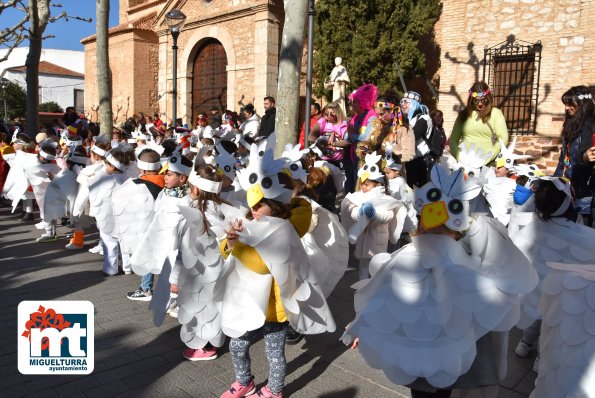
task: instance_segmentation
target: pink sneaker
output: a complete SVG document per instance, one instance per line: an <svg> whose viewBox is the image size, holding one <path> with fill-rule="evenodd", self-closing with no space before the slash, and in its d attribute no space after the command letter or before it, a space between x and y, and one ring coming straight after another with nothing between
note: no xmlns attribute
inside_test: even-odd
<svg viewBox="0 0 595 398"><path fill-rule="evenodd" d="M282 398L283 396L283 391L279 392L279 394L274 394L267 386L263 386L254 396L254 397L265 398Z"/></svg>
<svg viewBox="0 0 595 398"><path fill-rule="evenodd" d="M198 361L213 360L218 357L218 351L216 348L198 349L194 349L188 348L183 351L183 357L188 360L193 361Z"/></svg>
<svg viewBox="0 0 595 398"><path fill-rule="evenodd" d="M255 384L253 380L251 380L248 386L244 386L239 383L241 382L236 381L232 384L229 390L222 394L220 398L241 398L246 396L251 395L255 392Z"/></svg>

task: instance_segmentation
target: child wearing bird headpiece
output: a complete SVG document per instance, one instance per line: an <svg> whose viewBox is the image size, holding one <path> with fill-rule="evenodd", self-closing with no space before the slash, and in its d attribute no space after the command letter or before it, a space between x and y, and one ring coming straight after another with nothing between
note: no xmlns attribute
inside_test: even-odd
<svg viewBox="0 0 595 398"><path fill-rule="evenodd" d="M369 278L369 263L371 258L378 253L386 252L389 240L393 243L397 242L403 229L403 224L406 214L406 210L400 202L388 195L387 181L380 164L381 155L374 153L365 155L365 162L358 172L359 181L361 185L361 191L348 194L341 204L342 223L348 233L350 243L355 243L355 256L359 261L359 280Z"/></svg>
<svg viewBox="0 0 595 398"><path fill-rule="evenodd" d="M335 330L335 325L321 288L311 275L310 263L300 239L308 230L312 216L312 208L309 202L302 198L292 198L292 184L289 176L283 172L286 166L285 159L273 159L274 134L267 141L252 145L248 167L238 172L240 182L247 193L247 204L251 208L245 218L239 217L232 221L226 231L227 237L221 244L221 252L230 264L226 276L222 310L222 331L231 338L229 345L236 380L221 398L243 397L255 393L255 383L251 371L249 351L250 346L259 333L263 332L269 368L268 383L257 392L259 397L282 397L286 370L286 361L284 352L287 329L289 325L299 333L312 334Z"/></svg>
<svg viewBox="0 0 595 398"><path fill-rule="evenodd" d="M482 216L475 220L469 216L469 201L480 193L481 185L473 178L465 180L462 168L451 173L441 165L436 165L431 170L430 181L414 192L414 204L420 216L419 233L412 238L412 243L391 254L384 253L373 256L370 266L372 277L368 280L359 282L355 296L356 317L347 327L342 341L358 348L369 365L382 370L393 383L410 386L412 398L429 397L450 397L454 387L471 389L486 386L496 386L506 373L507 333L519 319L520 297L533 289L537 283L537 275L521 251L517 249L508 236L506 229L496 220Z"/></svg>

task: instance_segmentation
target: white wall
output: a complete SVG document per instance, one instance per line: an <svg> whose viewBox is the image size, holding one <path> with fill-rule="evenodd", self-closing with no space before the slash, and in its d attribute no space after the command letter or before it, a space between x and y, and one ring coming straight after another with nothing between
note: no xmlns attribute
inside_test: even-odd
<svg viewBox="0 0 595 398"><path fill-rule="evenodd" d="M59 104L64 109L69 106L75 106L74 101L74 90L77 89L84 90L84 78L49 75L39 74L39 80L41 99L40 103L53 101ZM19 84L26 89L25 74L24 72L7 71L4 75L5 78L11 81Z"/></svg>
<svg viewBox="0 0 595 398"><path fill-rule="evenodd" d="M84 51L49 49L42 49L42 52L40 61L46 61L77 72L84 74ZM29 49L28 47L20 47L13 50L6 61L0 63L0 75L7 68L26 65L25 64L26 59ZM0 59L5 55L7 51L5 48L0 51Z"/></svg>

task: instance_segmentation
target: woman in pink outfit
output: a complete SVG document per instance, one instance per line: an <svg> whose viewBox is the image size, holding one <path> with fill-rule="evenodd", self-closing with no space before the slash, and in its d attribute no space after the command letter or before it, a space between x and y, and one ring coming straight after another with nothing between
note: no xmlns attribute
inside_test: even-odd
<svg viewBox="0 0 595 398"><path fill-rule="evenodd" d="M327 161L342 169L343 152L343 148L336 145L341 141L344 141L347 130L347 124L345 117L341 108L337 102L332 102L323 107L322 116L310 132L309 141L324 141L323 146L323 154L322 159Z"/></svg>

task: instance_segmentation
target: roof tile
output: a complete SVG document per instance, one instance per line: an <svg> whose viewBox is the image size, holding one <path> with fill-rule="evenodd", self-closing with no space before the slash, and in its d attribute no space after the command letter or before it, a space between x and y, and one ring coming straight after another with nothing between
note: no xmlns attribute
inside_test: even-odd
<svg viewBox="0 0 595 398"><path fill-rule="evenodd" d="M64 76L79 77L84 77L84 74L65 68L47 61L39 61L39 74L47 74ZM13 71L17 71L26 72L26 66L24 65L22 66L8 68L6 69Z"/></svg>

